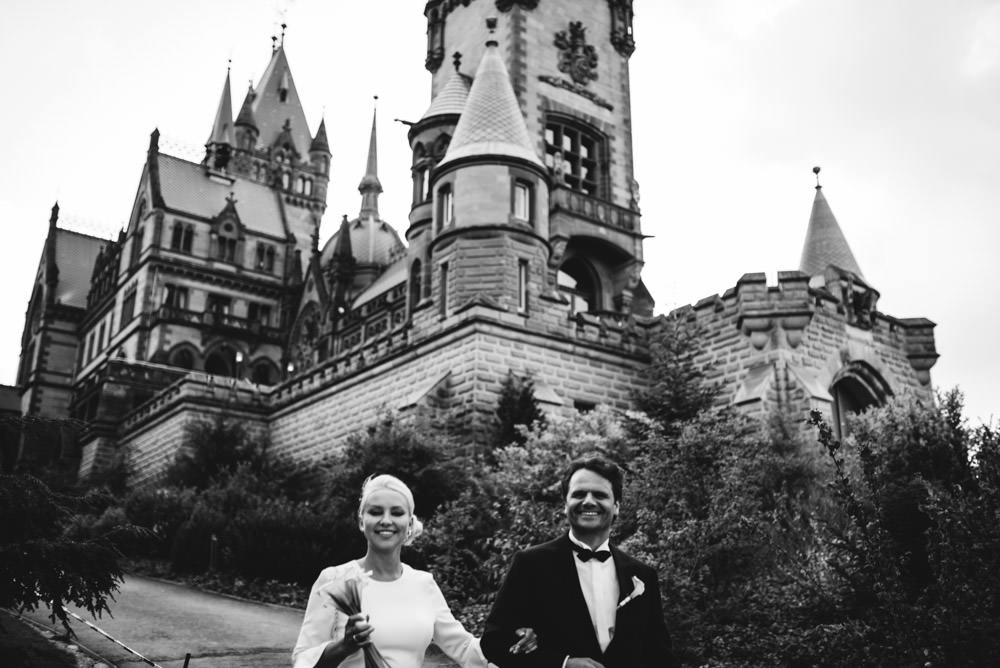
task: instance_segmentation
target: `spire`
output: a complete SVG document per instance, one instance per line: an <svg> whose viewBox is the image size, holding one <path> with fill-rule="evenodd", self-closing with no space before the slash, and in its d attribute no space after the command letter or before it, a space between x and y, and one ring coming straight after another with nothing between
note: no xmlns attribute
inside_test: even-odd
<svg viewBox="0 0 1000 668"><path fill-rule="evenodd" d="M319 152L330 154L330 150L325 125L325 116L321 121L320 125L310 147L310 153Z"/></svg>
<svg viewBox="0 0 1000 668"><path fill-rule="evenodd" d="M243 126L257 130L257 124L253 112L253 103L256 96L252 83L248 84L248 90L246 96L236 120L236 126Z"/></svg>
<svg viewBox="0 0 1000 668"><path fill-rule="evenodd" d="M377 173L377 108L373 112L373 117L368 154L366 172L359 185L359 190L362 195L362 203L360 215L360 219L371 218L379 219L378 204L378 195L383 192Z"/></svg>
<svg viewBox="0 0 1000 668"><path fill-rule="evenodd" d="M817 177L816 191L800 263L800 271L813 276L823 273L830 265L853 273L864 281L862 272L832 211L823 193L822 188L818 181L819 167L813 169Z"/></svg>
<svg viewBox="0 0 1000 668"><path fill-rule="evenodd" d="M448 150L439 166L461 158L473 156L503 156L519 159L543 167L530 141L525 121L511 83L508 71L500 54L498 44L491 34L468 95L466 103Z"/></svg>
<svg viewBox="0 0 1000 668"><path fill-rule="evenodd" d="M219 144L227 144L231 146L235 144L233 129L232 108L230 78L229 68L227 68L226 76L224 86L210 136L206 144L208 145Z"/></svg>

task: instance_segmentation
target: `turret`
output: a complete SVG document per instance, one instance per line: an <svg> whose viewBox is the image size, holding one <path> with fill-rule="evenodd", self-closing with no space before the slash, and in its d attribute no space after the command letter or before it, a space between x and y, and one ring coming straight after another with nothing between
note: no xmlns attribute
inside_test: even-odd
<svg viewBox="0 0 1000 668"><path fill-rule="evenodd" d="M253 103L256 95L251 82L249 85L247 93L235 123L235 132L237 147L242 150L251 151L256 147L257 140L259 133L259 129L253 113Z"/></svg>

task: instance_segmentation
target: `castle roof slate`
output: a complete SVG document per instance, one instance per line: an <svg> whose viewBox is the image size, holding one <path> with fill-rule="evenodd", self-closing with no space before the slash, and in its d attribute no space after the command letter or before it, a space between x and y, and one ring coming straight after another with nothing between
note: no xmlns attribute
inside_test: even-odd
<svg viewBox="0 0 1000 668"><path fill-rule="evenodd" d="M404 247L396 231L388 222L372 217L356 218L349 222L350 238L350 245L353 256L358 263L365 264L388 265ZM332 259L341 230L337 231L326 243L321 253L321 264L325 268Z"/></svg>
<svg viewBox="0 0 1000 668"><path fill-rule="evenodd" d="M56 248L55 259L58 270L58 283L56 289L55 299L62 304L80 308L85 308L95 262L101 249L110 243L106 240L70 230L56 228Z"/></svg>
<svg viewBox="0 0 1000 668"><path fill-rule="evenodd" d="M272 146L282 133L286 120L290 121L291 133L295 149L301 157L306 155L311 143L311 138L306 117L299 98L283 46L279 46L273 53L270 61L256 89L256 96L252 105L252 110L260 132L257 144L267 147ZM281 93L282 89L287 91L283 102Z"/></svg>
<svg viewBox="0 0 1000 668"><path fill-rule="evenodd" d="M439 166L464 157L482 155L515 157L542 166L529 138L525 121L511 84L508 72L495 41L487 42L486 49L473 82L463 111L448 149Z"/></svg>
<svg viewBox="0 0 1000 668"><path fill-rule="evenodd" d="M851 272L864 281L864 276L832 211L822 191L822 187L817 186L800 262L800 271L812 276L823 273L831 265Z"/></svg>
<svg viewBox="0 0 1000 668"><path fill-rule="evenodd" d="M172 209L208 219L214 218L226 207L228 194L233 193L236 210L244 227L252 231L278 238L285 238L285 233L278 201L279 194L262 184L238 178L230 184L218 182L207 175L203 166L170 155L158 154L156 158L159 166L161 192L166 206Z"/></svg>
<svg viewBox="0 0 1000 668"><path fill-rule="evenodd" d="M446 82L444 86L435 97L421 119L422 120L437 116L450 115L458 115L463 112L469 95L470 87L470 80L456 69Z"/></svg>

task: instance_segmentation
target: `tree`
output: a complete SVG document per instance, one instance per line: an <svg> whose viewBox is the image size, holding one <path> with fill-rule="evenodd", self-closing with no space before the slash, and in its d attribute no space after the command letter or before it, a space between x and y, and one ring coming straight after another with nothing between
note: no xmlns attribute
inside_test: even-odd
<svg viewBox="0 0 1000 668"><path fill-rule="evenodd" d="M254 471L261 471L273 465L274 461L269 455L269 445L266 439L248 431L242 422L219 415L212 420L198 420L184 424L184 438L173 462L166 472L167 483L177 486L203 489L220 476L234 471L242 463L247 463Z"/></svg>
<svg viewBox="0 0 1000 668"><path fill-rule="evenodd" d="M544 416L534 395L534 383L530 376L519 377L510 370L502 386L496 413L497 421L496 431L493 441L493 447L502 447L512 444L523 445L525 439L524 432L518 427L525 426L530 427L537 423L544 424Z"/></svg>
<svg viewBox="0 0 1000 668"><path fill-rule="evenodd" d="M97 616L109 610L108 602L122 581L121 556L113 542L115 532L132 530L126 526L117 526L102 535L91 537L74 536L70 530L74 515L96 505L107 505L107 500L94 493L78 498L56 493L35 477L21 474L0 475L0 527L0 572L5 574L0 580L0 606L19 610L33 610L42 604L50 606L52 621L59 619L71 634L63 604L74 604Z"/></svg>

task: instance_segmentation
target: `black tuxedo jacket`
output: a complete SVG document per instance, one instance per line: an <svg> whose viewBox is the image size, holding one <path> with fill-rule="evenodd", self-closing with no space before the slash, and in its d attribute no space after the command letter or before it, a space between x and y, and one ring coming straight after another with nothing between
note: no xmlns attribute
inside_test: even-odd
<svg viewBox="0 0 1000 668"><path fill-rule="evenodd" d="M608 668L663 668L675 666L669 635L664 622L657 576L653 569L612 546L611 550L617 574L621 601L633 591L632 577L638 577L644 584L645 592L617 610L614 635L606 650L602 653L580 585L570 540L565 535L559 539L524 550L516 555L485 624L482 648L488 660L503 668L560 668L567 656L592 658ZM530 626L537 633L539 648L530 654L512 655L507 650L516 642L515 629Z"/></svg>

